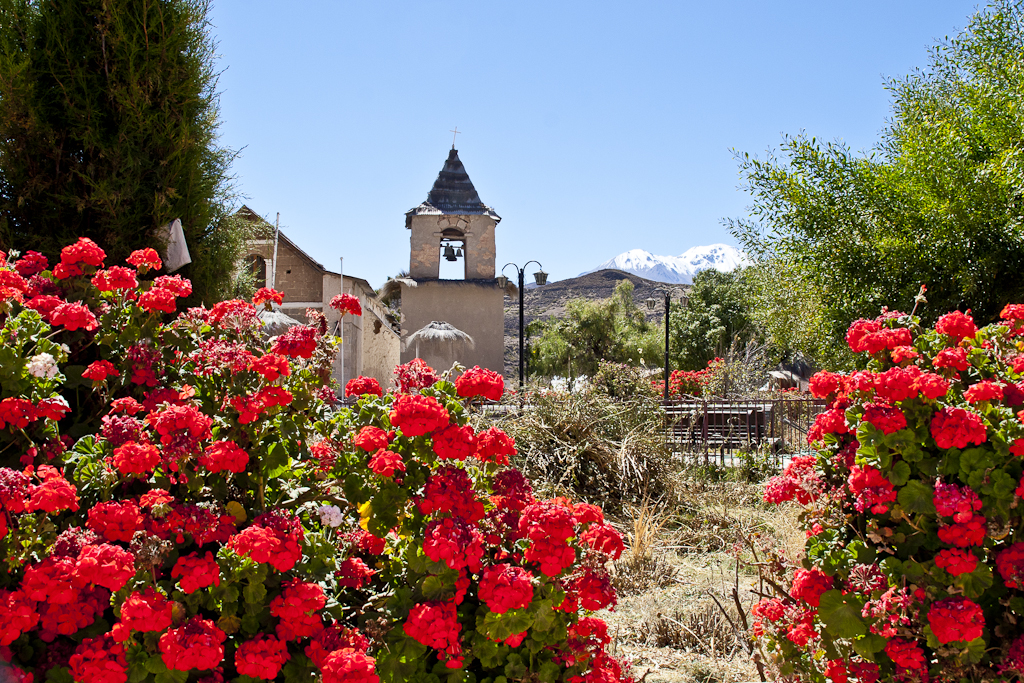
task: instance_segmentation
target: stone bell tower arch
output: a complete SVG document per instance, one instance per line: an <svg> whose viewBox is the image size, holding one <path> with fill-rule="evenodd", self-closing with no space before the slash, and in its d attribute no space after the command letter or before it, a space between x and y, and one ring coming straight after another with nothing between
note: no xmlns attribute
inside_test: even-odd
<svg viewBox="0 0 1024 683"><path fill-rule="evenodd" d="M437 371L447 370L455 360L468 367L478 365L503 373L504 365L503 290L497 285L495 228L501 219L493 209L482 202L456 150L453 146L425 201L406 213L406 228L410 230L410 264L408 281L402 285L403 340L432 321L446 322L473 337L473 348L460 350L461 357L442 355L423 359L435 364ZM464 260L463 279L439 279L441 258L451 261ZM403 364L416 356L416 348L404 348L402 355Z"/></svg>

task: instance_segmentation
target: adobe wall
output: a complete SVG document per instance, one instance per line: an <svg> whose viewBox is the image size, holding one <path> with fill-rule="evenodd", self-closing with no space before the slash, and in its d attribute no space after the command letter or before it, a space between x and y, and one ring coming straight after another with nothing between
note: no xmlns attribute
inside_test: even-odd
<svg viewBox="0 0 1024 683"><path fill-rule="evenodd" d="M495 275L496 246L495 241L495 222L492 217L483 215L447 215L426 214L413 216L410 222L410 277L417 279L435 279L439 278L440 246L443 231L450 227L463 232L465 245L465 280L493 279Z"/></svg>
<svg viewBox="0 0 1024 683"><path fill-rule="evenodd" d="M477 365L504 374L503 291L492 278L490 281L434 280L420 281L415 287L402 285L402 338L404 347L401 354L401 362L406 363L416 357L416 347L404 344L407 336L433 321L444 321L470 335L475 340L475 348L465 352L461 358L440 358L429 354L424 346L420 348L422 358L439 372L447 370L456 359L467 368Z"/></svg>

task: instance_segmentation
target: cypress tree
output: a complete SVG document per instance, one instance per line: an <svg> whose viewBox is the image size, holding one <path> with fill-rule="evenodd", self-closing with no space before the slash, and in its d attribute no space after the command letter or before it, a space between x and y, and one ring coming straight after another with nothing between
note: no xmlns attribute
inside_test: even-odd
<svg viewBox="0 0 1024 683"><path fill-rule="evenodd" d="M108 264L122 261L133 249L159 245L158 228L180 217L193 262L179 272L193 280L195 299L211 303L225 294L244 233L226 212L232 189L228 169L234 153L217 145L218 103L216 89L215 46L209 32L209 0L0 0L0 243L24 251L32 248L54 259L62 246L83 235L92 238L108 252Z"/></svg>

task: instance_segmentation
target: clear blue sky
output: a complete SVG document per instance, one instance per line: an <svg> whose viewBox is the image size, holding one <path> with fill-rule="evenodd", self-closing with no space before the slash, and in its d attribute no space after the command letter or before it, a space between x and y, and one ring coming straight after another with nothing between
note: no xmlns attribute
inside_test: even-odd
<svg viewBox="0 0 1024 683"><path fill-rule="evenodd" d="M332 271L344 255L346 272L377 285L409 264L409 237L403 213L423 201L445 159L457 125L459 153L483 201L503 216L497 230L498 264L538 259L555 280L574 276L630 248L675 256L694 245L735 242L722 225L723 218L744 216L750 199L740 189L733 149L762 155L790 132L844 140L857 151L872 147L891 109L884 80L926 64L928 46L960 30L978 6L966 0L863 0L856 2L725 0L706 2L384 2L215 0L212 31L219 42L222 144L242 151L233 168L246 204L272 221L279 211L283 231Z"/></svg>

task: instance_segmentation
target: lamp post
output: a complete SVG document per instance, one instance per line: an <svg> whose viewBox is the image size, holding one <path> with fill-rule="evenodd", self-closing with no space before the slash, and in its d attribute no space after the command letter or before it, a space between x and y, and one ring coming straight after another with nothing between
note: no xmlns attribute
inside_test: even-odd
<svg viewBox="0 0 1024 683"><path fill-rule="evenodd" d="M547 275L538 261L531 260L525 263L522 267L510 262L503 267L502 272L511 264L518 272L519 306L519 386L520 395L523 391L525 383L524 329L524 268L531 263L537 263L540 270L534 274L535 281L538 286L546 285ZM496 279L499 285L503 290L507 286L508 278L502 274Z"/></svg>
<svg viewBox="0 0 1024 683"><path fill-rule="evenodd" d="M664 369L664 380L663 399L666 403L669 398L669 379L670 375L669 364L670 324L669 316L671 299L675 297L679 298L684 307L689 300L684 291L678 288L664 290L664 316L665 338ZM646 300L647 308L652 311L657 307L658 299L651 297Z"/></svg>

